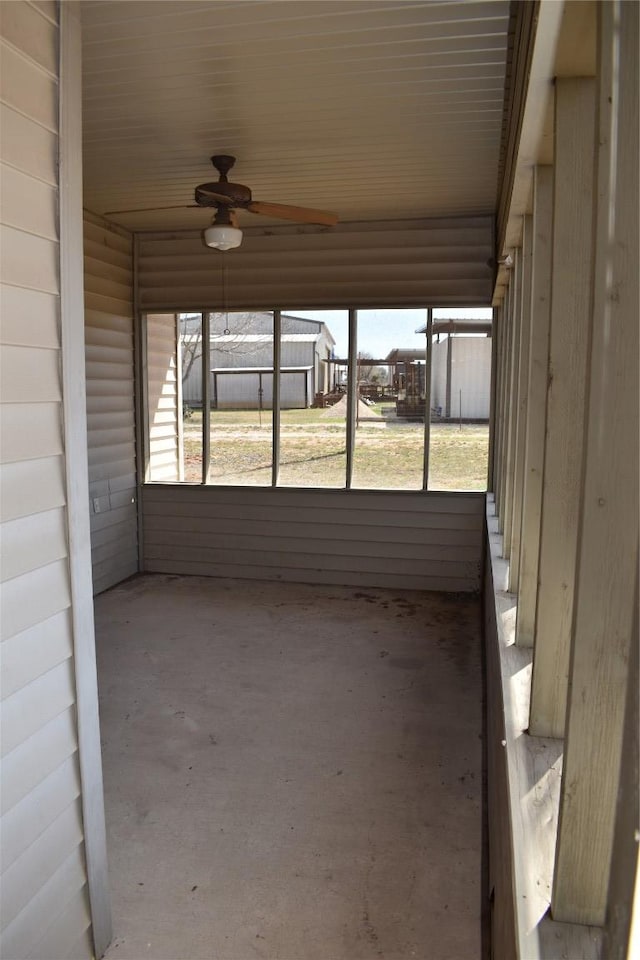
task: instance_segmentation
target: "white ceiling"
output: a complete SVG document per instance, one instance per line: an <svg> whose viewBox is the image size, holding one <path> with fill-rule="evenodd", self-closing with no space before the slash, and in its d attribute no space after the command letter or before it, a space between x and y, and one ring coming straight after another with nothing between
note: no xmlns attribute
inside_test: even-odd
<svg viewBox="0 0 640 960"><path fill-rule="evenodd" d="M208 159L213 153L231 153L239 158L230 179L251 186L254 199L304 205L335 211L343 222L490 213L495 211L501 138L509 17L508 0L421 2L408 0L183 0L86 0L83 5L85 205L132 229L197 228L207 224L212 213L201 209L114 215L115 210L192 203L195 185L218 178ZM243 224L263 225L269 221L241 212Z"/></svg>

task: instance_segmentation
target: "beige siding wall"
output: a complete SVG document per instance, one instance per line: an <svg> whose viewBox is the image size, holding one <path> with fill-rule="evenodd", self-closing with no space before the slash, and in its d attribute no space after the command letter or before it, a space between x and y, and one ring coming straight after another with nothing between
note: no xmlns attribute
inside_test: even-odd
<svg viewBox="0 0 640 960"><path fill-rule="evenodd" d="M453 591L479 590L484 496L469 494L280 489L157 486L145 486L143 494L145 569L149 571L299 582Z"/></svg>
<svg viewBox="0 0 640 960"><path fill-rule="evenodd" d="M136 572L138 568L137 533L133 326L132 238L126 232L86 213L84 227L86 375L92 560L94 592L98 593Z"/></svg>
<svg viewBox="0 0 640 960"><path fill-rule="evenodd" d="M179 360L175 316L167 314L148 314L145 321L146 335L145 360L144 364L146 373L145 393L148 421L148 433L147 480L161 482L177 481L183 479L182 454L182 416L181 383L178 377Z"/></svg>
<svg viewBox="0 0 640 960"><path fill-rule="evenodd" d="M45 960L91 956L78 760L67 538L60 368L59 311L59 251L57 231L57 68L58 28L53 18L56 7L18 2L0 4L0 57L2 70L0 159L1 163L1 359L2 440L0 474L2 492L1 647L2 740L1 829L2 849L1 955L14 960L30 957Z"/></svg>
<svg viewBox="0 0 640 960"><path fill-rule="evenodd" d="M429 304L490 305L492 292L493 229L491 217L477 217L378 223L341 224L332 229L304 226L248 227L241 247L228 255L227 305L233 309L340 307L424 306ZM222 299L222 276L220 256L204 247L199 232L141 235L139 242L140 308L149 310L204 308L219 309Z"/></svg>

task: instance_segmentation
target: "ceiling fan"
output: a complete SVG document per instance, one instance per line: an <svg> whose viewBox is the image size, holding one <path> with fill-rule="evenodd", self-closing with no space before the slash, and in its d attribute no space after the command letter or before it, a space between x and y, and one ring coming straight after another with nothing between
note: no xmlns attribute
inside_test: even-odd
<svg viewBox="0 0 640 960"><path fill-rule="evenodd" d="M242 239L242 232L237 226L236 209L244 209L256 214L273 217L296 222L332 226L338 222L338 216L332 213L315 209L253 200L251 191L247 186L229 181L227 175L236 162L236 158L229 155L213 155L211 161L219 176L219 181L200 184L195 189L195 204L150 208L140 208L128 210L107 211L104 216L111 216L142 212L153 212L163 210L213 207L216 212L211 226L203 231L203 238L206 245L221 250L226 250L239 246Z"/></svg>

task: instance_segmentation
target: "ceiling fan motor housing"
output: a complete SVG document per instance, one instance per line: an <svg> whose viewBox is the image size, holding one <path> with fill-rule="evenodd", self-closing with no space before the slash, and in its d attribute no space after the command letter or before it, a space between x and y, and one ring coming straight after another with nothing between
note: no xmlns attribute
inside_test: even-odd
<svg viewBox="0 0 640 960"><path fill-rule="evenodd" d="M221 181L199 184L195 189L195 200L200 206L211 207L226 203L230 206L247 206L251 201L252 197L251 190L244 185Z"/></svg>

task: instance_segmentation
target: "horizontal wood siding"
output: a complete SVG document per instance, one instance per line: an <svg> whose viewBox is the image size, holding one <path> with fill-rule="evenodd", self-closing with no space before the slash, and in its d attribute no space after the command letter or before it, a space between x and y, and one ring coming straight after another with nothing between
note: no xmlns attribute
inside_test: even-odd
<svg viewBox="0 0 640 960"><path fill-rule="evenodd" d="M99 593L136 572L138 568L136 502L137 497L136 480L133 331L132 240L130 234L86 213L84 226L85 304L85 339L92 565L94 593ZM124 517L121 511L124 506L132 507Z"/></svg>
<svg viewBox="0 0 640 960"><path fill-rule="evenodd" d="M59 285L58 198L58 45L57 6L19 2L0 4L0 61L2 73L0 159L1 305L1 389L2 450L0 473L2 504L0 603L2 611L0 641L1 670L2 770L0 797L0 825L2 881L1 956L14 960L92 957L84 852L76 719L62 406Z"/></svg>
<svg viewBox="0 0 640 960"><path fill-rule="evenodd" d="M245 230L242 246L226 256L227 278L227 306L233 310L262 309L277 306L285 308L406 306L417 305L490 305L493 279L493 240L492 217L476 217L377 223L350 223L331 228L303 226L252 227ZM220 255L204 246L199 232L139 234L139 296L142 310L219 308L222 301L222 276Z"/></svg>
<svg viewBox="0 0 640 960"><path fill-rule="evenodd" d="M160 485L145 485L143 492L143 514L145 530L145 571L298 582L374 586L425 590L472 591L479 590L484 497L477 494L406 492L385 493L362 491L230 488Z"/></svg>
<svg viewBox="0 0 640 960"><path fill-rule="evenodd" d="M146 316L146 346L145 355L147 414L148 418L148 444L147 479L151 481L176 481L181 479L181 418L180 385L178 381L178 364L175 316L166 314L150 315Z"/></svg>

